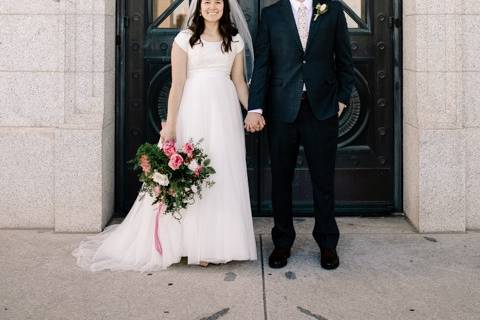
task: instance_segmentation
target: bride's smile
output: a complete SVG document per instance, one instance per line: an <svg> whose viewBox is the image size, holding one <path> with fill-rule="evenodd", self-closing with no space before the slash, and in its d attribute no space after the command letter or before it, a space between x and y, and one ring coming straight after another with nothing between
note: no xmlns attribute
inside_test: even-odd
<svg viewBox="0 0 480 320"><path fill-rule="evenodd" d="M216 22L221 19L222 15L223 15L224 5L223 0L203 0L201 3L201 14L207 22Z"/></svg>

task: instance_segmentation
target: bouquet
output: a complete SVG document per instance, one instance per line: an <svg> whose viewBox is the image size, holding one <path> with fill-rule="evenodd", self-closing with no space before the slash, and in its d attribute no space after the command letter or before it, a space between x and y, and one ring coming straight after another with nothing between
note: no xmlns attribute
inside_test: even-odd
<svg viewBox="0 0 480 320"><path fill-rule="evenodd" d="M132 160L135 170L141 169L139 176L139 180L143 183L139 195L150 194L154 199L153 203L156 215L155 219L154 236L155 248L161 256L163 252L159 234L159 216L162 214L170 214L179 221L181 219L180 210L185 208L194 202L196 196L201 198L202 187L210 187L215 183L208 178L216 172L210 165L210 161L205 153L200 146L202 139L195 144L191 140L184 144L182 150L177 150L174 142L168 142L162 145L155 145L147 143L140 146L136 153L136 157Z"/></svg>
<svg viewBox="0 0 480 320"><path fill-rule="evenodd" d="M139 179L143 184L139 193L149 193L154 199L153 204L160 213L166 214L170 214L177 219L181 220L180 210L185 208L194 202L196 197L201 198L201 192L204 187L210 187L215 183L210 178L215 172L214 168L210 166L210 161L207 155L200 147L202 140L195 143L191 140L184 144L182 150L177 150L174 142L168 142L162 145L157 145L146 143L139 147L133 160L135 170L141 169L139 175Z"/></svg>

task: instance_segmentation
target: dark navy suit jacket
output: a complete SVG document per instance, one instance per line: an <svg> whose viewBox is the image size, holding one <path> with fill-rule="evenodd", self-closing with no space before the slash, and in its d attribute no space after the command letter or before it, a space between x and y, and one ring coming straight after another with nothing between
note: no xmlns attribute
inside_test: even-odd
<svg viewBox="0 0 480 320"><path fill-rule="evenodd" d="M320 120L329 118L338 112L338 101L348 105L354 80L352 58L348 30L341 2L326 0L313 0L313 13L305 52L301 44L291 6L289 0L281 0L262 10L262 15L255 42L255 60L253 73L250 86L249 105L249 110L262 109L265 116L289 123L295 120L299 111L304 82L305 83L309 102L315 117ZM317 3L327 4L328 10L314 21Z"/></svg>

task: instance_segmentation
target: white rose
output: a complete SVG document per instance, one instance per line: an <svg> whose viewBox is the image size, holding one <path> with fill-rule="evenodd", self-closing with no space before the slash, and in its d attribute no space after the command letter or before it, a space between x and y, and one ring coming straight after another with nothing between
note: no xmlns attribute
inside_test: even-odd
<svg viewBox="0 0 480 320"><path fill-rule="evenodd" d="M167 175L162 174L158 172L154 172L153 176L152 177L153 181L157 183L162 186L168 186L169 184L169 180Z"/></svg>
<svg viewBox="0 0 480 320"><path fill-rule="evenodd" d="M192 185L191 188L191 190L195 193L197 193L198 189L196 185Z"/></svg>
<svg viewBox="0 0 480 320"><path fill-rule="evenodd" d="M195 171L199 166L198 162L195 160L193 160L189 163L188 167L191 171L195 172Z"/></svg>

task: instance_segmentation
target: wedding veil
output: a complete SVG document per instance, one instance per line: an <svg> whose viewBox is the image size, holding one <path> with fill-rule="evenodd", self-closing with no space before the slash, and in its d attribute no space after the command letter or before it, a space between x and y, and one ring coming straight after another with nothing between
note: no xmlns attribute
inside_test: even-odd
<svg viewBox="0 0 480 320"><path fill-rule="evenodd" d="M245 44L244 57L244 69L245 77L248 83L249 76L253 68L254 56L252 38L249 31L248 25L242 10L237 0L223 0L228 1L230 9L230 16L231 20L234 24L243 40ZM199 0L192 0L189 7L188 14L181 29L187 29L192 18L195 12L196 7Z"/></svg>

